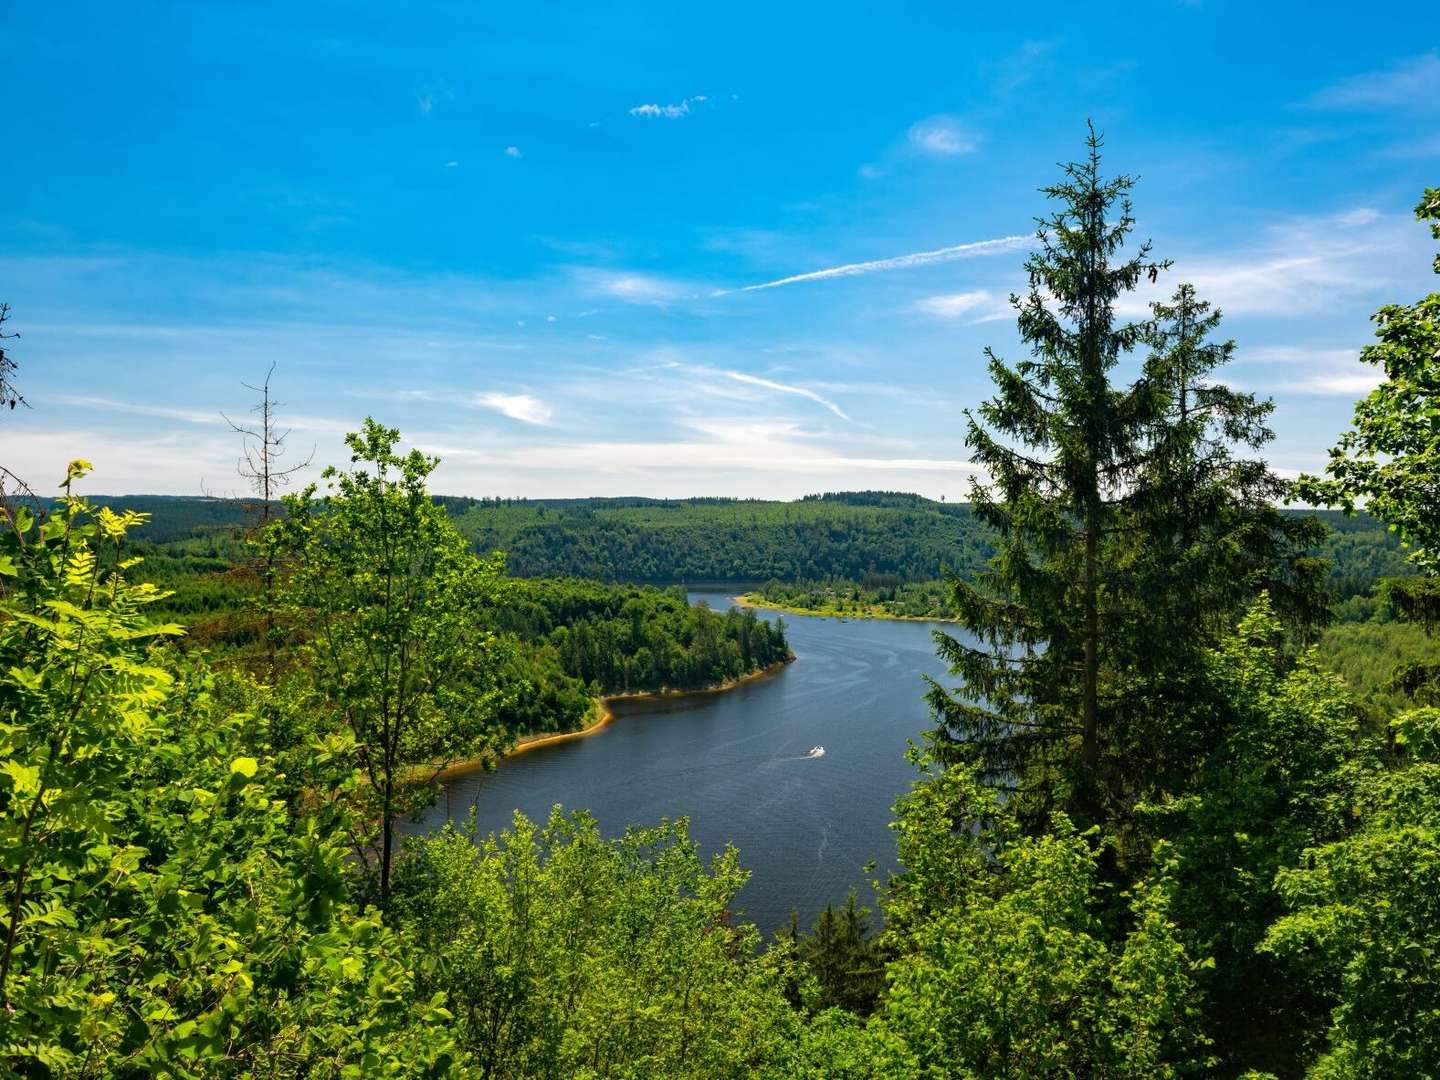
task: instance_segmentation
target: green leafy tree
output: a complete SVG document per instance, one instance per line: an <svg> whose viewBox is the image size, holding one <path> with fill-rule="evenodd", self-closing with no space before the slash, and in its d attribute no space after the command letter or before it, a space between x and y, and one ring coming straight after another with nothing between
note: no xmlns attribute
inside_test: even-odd
<svg viewBox="0 0 1440 1080"><path fill-rule="evenodd" d="M1311 1065L1308 1075L1329 1080L1391 1080L1440 1074L1440 851L1440 709L1422 708L1400 714L1392 724L1404 754L1400 768L1375 772L1357 794L1362 826L1342 839L1305 850L1303 857L1279 872L1276 886L1291 911L1271 925L1262 947L1291 963L1299 978L1331 991L1333 1006L1324 1050Z"/></svg>
<svg viewBox="0 0 1440 1080"><path fill-rule="evenodd" d="M1440 399L1440 290L1409 305L1386 305L1374 315L1377 341L1361 350L1360 360L1379 368L1385 377L1371 393L1357 403L1351 426L1331 451L1325 477L1306 476L1298 486L1299 496L1315 503L1341 506L1352 513L1363 500L1367 511L1386 522L1409 548L1408 559L1421 572L1416 576L1391 579L1385 583L1386 600L1403 616L1431 629L1440 624L1440 438ZM1435 693L1440 689L1440 665L1415 665L1396 673L1407 691ZM1440 240L1440 188L1427 189L1416 209L1417 219L1430 222L1431 235ZM1433 265L1440 274L1439 254Z"/></svg>
<svg viewBox="0 0 1440 1080"><path fill-rule="evenodd" d="M747 878L732 847L705 864L683 821L630 829L617 839L605 839L588 814L563 815L557 806L545 826L537 826L517 812L511 829L479 841L451 825L416 842L397 873L395 903L421 966L417 974L422 995L443 992L452 1003L455 1035L477 1077L708 1077L795 1076L802 1040L801 1018L785 1001L786 958L758 952L759 931L730 917L734 897Z"/></svg>
<svg viewBox="0 0 1440 1080"><path fill-rule="evenodd" d="M869 923L869 909L858 906L855 891L852 887L843 906L827 904L808 933L801 934L793 911L788 937L798 961L803 964L814 981L815 992L807 997L798 993L793 996L815 1012L838 1007L859 1016L870 1015L886 985L884 955Z"/></svg>
<svg viewBox="0 0 1440 1080"><path fill-rule="evenodd" d="M1268 596L1262 596L1206 661L1211 691L1205 695L1222 738L1191 765L1195 775L1184 796L1162 798L1140 808L1145 832L1168 837L1183 869L1172 907L1190 951L1215 960L1198 980L1206 995L1205 1028L1226 1066L1236 1072L1251 1067L1294 1076L1331 1003L1326 982L1296 975L1270 953L1257 952L1272 922L1286 911L1275 877L1300 862L1306 849L1343 838L1353 825L1354 809L1366 778L1381 767L1380 747L1367 733L1341 679L1319 667L1313 652L1291 657L1285 629Z"/></svg>
<svg viewBox="0 0 1440 1080"><path fill-rule="evenodd" d="M1411 559L1428 574L1440 574L1440 445L1434 436L1440 415L1436 394L1440 383L1440 294L1439 290L1410 305L1386 305L1375 314L1377 341L1361 350L1360 360L1383 371L1384 381L1357 404L1351 427L1332 450L1325 478L1308 477L1299 488L1303 498L1352 510L1363 499L1369 512L1387 522L1411 548ZM1440 188L1427 189L1416 209L1416 217L1430 223L1431 233L1440 241ZM1440 273L1439 254L1433 266Z"/></svg>
<svg viewBox="0 0 1440 1080"><path fill-rule="evenodd" d="M1390 721L1395 766L1364 774L1352 801L1359 823L1344 836L1316 844L1277 875L1277 887L1291 911L1272 925L1263 945L1269 953L1288 959L1308 981L1328 988L1333 1006L1324 1049L1310 1065L1309 1075L1327 1078L1397 1078L1440 1074L1440 859L1440 710L1425 706L1404 710ZM1399 534L1420 574L1387 582L1389 598L1402 614L1430 630L1440 621L1440 467L1440 406L1434 399L1440 380L1440 291L1413 304L1384 306L1375 317L1378 341L1362 350L1361 359L1383 369L1385 380L1357 405L1352 425L1332 451L1325 478L1307 477L1300 486L1302 497L1354 509L1360 501ZM1437 667L1412 664L1399 670L1401 689L1434 693ZM1440 189L1427 189L1416 211L1440 240Z"/></svg>
<svg viewBox="0 0 1440 1080"><path fill-rule="evenodd" d="M1115 314L1123 296L1167 265L1150 261L1148 244L1123 254L1132 226L1129 177L1102 178L1099 139L1092 130L1087 160L1066 167L1066 181L1044 190L1061 208L1041 222L1039 250L1027 261L1031 292L1016 301L1020 332L1035 357L1009 367L988 353L997 394L970 419L968 442L992 481L974 483L974 513L998 532L998 554L975 584L952 579L953 607L980 645L937 634L941 654L964 683L954 693L933 682L930 695L948 756L978 764L989 780L1012 789L1033 828L1044 830L1053 807L1119 832L1121 860L1148 858L1149 838L1126 838L1132 806L1154 792L1184 790L1193 760L1218 737L1207 691L1205 656L1259 591L1269 591L1293 622L1306 628L1326 616L1322 564L1307 553L1324 535L1318 522L1282 513L1274 503L1288 489L1262 459L1240 456L1265 446L1272 403L1227 388L1214 377L1235 346L1211 340L1221 316L1184 284L1143 323L1122 323ZM1111 382L1116 363L1141 345L1150 347L1139 379L1122 387Z"/></svg>
<svg viewBox="0 0 1440 1080"><path fill-rule="evenodd" d="M1265 595L1290 626L1308 631L1328 616L1323 561L1309 554L1323 542L1326 530L1316 518L1284 513L1278 505L1290 488L1261 458L1239 455L1262 450L1274 437L1267 424L1274 402L1231 389L1216 377L1234 353L1234 342L1212 340L1222 316L1182 283L1167 303L1155 302L1143 374L1131 392L1138 421L1137 468L1117 514L1108 622L1115 629L1115 664L1128 683L1117 697L1111 748L1116 764L1105 776L1110 800L1123 807L1161 792L1182 792L1189 786L1194 767L1225 734L1215 720L1226 708L1210 676L1209 655L1257 596Z"/></svg>
<svg viewBox="0 0 1440 1080"><path fill-rule="evenodd" d="M915 1064L912 1076L1057 1077L1174 1077L1201 1067L1206 1059L1198 1027L1197 965L1187 951L1172 912L1176 866L1163 847L1156 853L1154 874L1129 890L1122 930L1108 930L1100 914L1108 905L1091 836L1076 832L1063 812L1056 814L1046 835L1026 836L1012 812L966 768L954 766L939 772L922 759L923 778L896 808L901 870L886 901L887 935L898 956L888 968L889 987L871 1027L903 1045Z"/></svg>
<svg viewBox="0 0 1440 1080"><path fill-rule="evenodd" d="M440 1000L418 1001L396 937L372 917L359 917L346 900L346 855L333 817L293 817L278 792L273 762L254 751L255 720L218 704L208 672L156 646L180 629L148 618L161 590L127 580L138 560L126 557L121 542L143 517L91 505L70 491L89 466L74 462L58 505L43 521L24 509L7 513L0 541L0 889L4 920L0 973L0 1073L57 1077L434 1075L447 1067L452 1053ZM320 761L335 748L315 747ZM354 776L348 765L335 782Z"/></svg>
<svg viewBox="0 0 1440 1080"><path fill-rule="evenodd" d="M312 706L330 725L352 732L363 777L357 843L377 867L380 902L388 905L397 820L434 798L430 780L448 765L502 749L510 735L494 722L499 698L496 675L502 659L489 615L503 588L501 559L478 560L426 491L426 480L439 462L417 450L397 455L398 432L368 419L362 431L347 436L353 468L325 470L323 494L314 485L285 498L286 518L272 526L289 557L291 571L280 590L290 618L307 638L301 664L313 686Z"/></svg>

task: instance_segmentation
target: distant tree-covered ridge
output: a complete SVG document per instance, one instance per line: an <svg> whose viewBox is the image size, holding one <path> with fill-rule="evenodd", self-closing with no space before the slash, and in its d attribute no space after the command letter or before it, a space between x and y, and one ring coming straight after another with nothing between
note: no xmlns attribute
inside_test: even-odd
<svg viewBox="0 0 1440 1080"><path fill-rule="evenodd" d="M987 538L964 506L950 506L913 496L878 499L861 496L826 496L792 502L692 500L679 501L601 500L555 504L545 501L478 505L458 515L457 524L480 548L497 547L508 552L510 571L522 577L547 577L567 573L604 580L665 581L859 578L869 572L894 573L912 581L936 577L944 566L965 574L976 571L991 554Z"/></svg>
<svg viewBox="0 0 1440 1080"><path fill-rule="evenodd" d="M790 581L770 579L747 590L743 599L749 604L801 614L855 618L923 619L948 620L956 617L950 591L942 579L910 580L898 574L871 571L857 577ZM1328 563L1328 588L1337 621L1344 623L1362 622L1387 623L1394 614L1375 593L1378 582L1414 574L1397 537L1376 520L1362 513L1352 517L1327 510L1314 513L1329 529L1314 553Z"/></svg>
<svg viewBox="0 0 1440 1080"><path fill-rule="evenodd" d="M435 496L476 551L505 550L508 571L518 577L578 577L609 581L669 583L679 581L815 583L863 583L867 575L894 576L906 583L936 582L945 568L969 578L982 570L993 551L989 535L964 503L941 503L910 493L865 491L817 494L792 502L706 498L663 500L636 498L512 499ZM135 541L178 546L149 550L149 572L164 578L172 567L168 559L236 559L235 532L256 517L253 501L172 496L99 496L93 502L152 515L135 533ZM1315 553L1330 561L1330 585L1337 601L1368 596L1377 580L1411 573L1396 537L1370 515L1326 510L1315 512L1331 531ZM914 611L909 604L903 614L942 616L940 608ZM187 615L208 610L198 606L183 609Z"/></svg>

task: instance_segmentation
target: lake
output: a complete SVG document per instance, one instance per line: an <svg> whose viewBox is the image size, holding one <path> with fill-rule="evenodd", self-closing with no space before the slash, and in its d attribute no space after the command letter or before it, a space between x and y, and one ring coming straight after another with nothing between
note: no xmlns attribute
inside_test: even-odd
<svg viewBox="0 0 1440 1080"><path fill-rule="evenodd" d="M931 725L922 675L944 676L931 635L939 623L851 620L784 615L789 641L798 659L772 676L717 694L656 702L615 702L615 722L593 736L538 749L502 762L495 771L461 775L448 783L424 824L437 827L448 816L462 821L473 804L483 833L507 827L515 808L542 822L554 803L591 810L606 833L619 832L629 823L653 823L664 817L689 816L692 835L708 855L733 842L751 876L735 907L769 933L785 924L794 906L806 927L827 902L841 902L852 885L863 903L874 906L863 867L873 859L882 869L895 865L890 807L916 775L904 756L906 744ZM690 599L722 610L731 604L728 591L694 590ZM824 757L804 756L815 745L824 745Z"/></svg>

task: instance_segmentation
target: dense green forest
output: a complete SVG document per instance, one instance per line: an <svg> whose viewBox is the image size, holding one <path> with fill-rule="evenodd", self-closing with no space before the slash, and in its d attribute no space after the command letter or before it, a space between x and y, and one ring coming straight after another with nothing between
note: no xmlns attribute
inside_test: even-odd
<svg viewBox="0 0 1440 1080"><path fill-rule="evenodd" d="M528 643L578 684L649 686L758 666L786 650L782 637L745 615L686 614L678 593L568 581L517 582L467 519L487 513L543 516L537 507L442 506L429 493L437 463L372 419L346 438L351 461L290 496L243 541L177 532L132 540L148 519L82 497L90 462L70 463L58 503L7 487L0 564L0 1072L21 1077L403 1077L1148 1078L1408 1078L1440 1075L1440 681L1430 634L1440 623L1440 537L1433 393L1440 380L1440 294L1383 308L1362 359L1381 373L1321 475L1286 483L1262 461L1272 404L1224 385L1220 316L1186 284L1135 323L1120 320L1121 300L1167 265L1135 240L1130 177L1106 177L1095 132L1051 186L1015 313L1027 360L988 357L995 393L967 416L966 443L983 469L964 512L815 498L815 517L786 519L794 504L618 505L634 535L696 532L745 506L778 558L787 528L869 538L895 558L789 569L788 578L933 578L945 523L984 523L993 558L948 582L950 608L967 635L935 633L951 676L928 684L936 726L911 752L916 780L893 808L898 870L877 882L883 928L853 901L769 942L732 913L744 852L702 859L684 820L641 824L609 837L582 811L480 837L455 824L401 843L395 824L434 798L429 780L451 763L501 752L517 735L516 643ZM1349 597L1354 650L1370 626L1405 627L1414 639L1389 681L1357 694L1312 648L1336 599L1316 552L1324 526L1277 508L1290 497L1347 509L1361 503L1406 543L1410 573ZM247 617L248 627L194 647L166 605ZM244 605L156 586L159 580L211 582L220 570ZM936 546L905 555L882 515L894 510ZM1440 189L1428 190L1416 212L1440 241ZM1140 374L1120 381L1119 361L1134 355Z"/></svg>
<svg viewBox="0 0 1440 1080"><path fill-rule="evenodd" d="M942 565L968 572L979 568L991 552L966 508L919 500L881 500L861 494L790 502L699 500L668 502L645 500L596 500L559 506L542 503L479 505L457 515L457 526L480 547L506 550L512 572L522 576L576 575L604 580L675 581L722 581L778 579L858 578L868 571L896 573L909 578L934 577Z"/></svg>
<svg viewBox="0 0 1440 1080"><path fill-rule="evenodd" d="M476 617L498 634L504 647L503 679L511 690L499 715L508 728L524 733L564 731L582 726L593 711L595 697L620 694L704 689L783 662L791 657L782 625L769 623L746 611L714 612L703 605L689 606L682 588L608 584L570 578L509 580L499 600ZM138 540L129 545L130 556L144 559L147 579L168 593L156 603L156 614L188 623L181 648L201 648L214 659L253 665L262 652L263 615L255 606L256 577L252 551L237 526L164 542Z"/></svg>
<svg viewBox="0 0 1440 1080"><path fill-rule="evenodd" d="M973 578L993 553L993 538L964 504L945 504L902 492L846 492L811 496L793 502L705 499L670 501L638 499L490 500L435 496L478 551L505 550L509 572L522 577L576 577L625 582L776 582L786 585L859 584L887 589L892 576L905 584L924 584L926 595L940 595L931 585L943 568ZM135 532L136 541L152 541L151 558L179 556L235 561L240 551L231 541L257 517L256 502L192 497L98 496L93 501L116 509L129 508L153 515ZM1368 596L1377 580L1410 572L1395 535L1363 511L1353 515L1325 509L1286 511L1296 516L1317 515L1329 529L1315 553L1331 562L1330 577L1338 600Z"/></svg>
<svg viewBox="0 0 1440 1080"><path fill-rule="evenodd" d="M942 579L910 580L897 573L867 572L857 578L785 581L770 579L746 593L747 603L801 613L854 617L951 619L955 614L950 590ZM1385 621L1391 613L1374 593L1378 584L1385 579L1410 575L1414 568L1406 561L1398 536L1364 511L1351 515L1332 510L1290 512L1297 517L1315 516L1327 527L1323 539L1311 552L1327 564L1327 585L1340 621Z"/></svg>
<svg viewBox="0 0 1440 1080"><path fill-rule="evenodd" d="M608 581L650 582L787 580L832 578L857 579L868 572L896 573L908 579L934 578L942 566L968 573L978 570L990 555L990 547L965 506L945 504L902 493L856 492L819 495L793 502L716 499L679 500L627 499L524 500L435 497L478 551L504 550L509 571L520 577L580 577ZM136 532L136 539L162 543L233 532L255 517L255 503L245 500L127 496L96 498L97 503L134 509L152 515Z"/></svg>
<svg viewBox="0 0 1440 1080"><path fill-rule="evenodd" d="M500 710L499 719L514 730L530 732L571 730L583 723L595 696L698 689L725 683L790 659L783 626L758 619L752 611L714 612L704 605L689 606L683 589L607 585L576 579L515 581L495 616L496 629L515 643L506 662L505 679L524 689Z"/></svg>

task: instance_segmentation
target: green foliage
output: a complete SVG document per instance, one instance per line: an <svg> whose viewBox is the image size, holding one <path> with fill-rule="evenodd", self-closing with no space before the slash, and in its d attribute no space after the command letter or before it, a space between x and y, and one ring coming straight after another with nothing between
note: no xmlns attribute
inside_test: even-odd
<svg viewBox="0 0 1440 1080"><path fill-rule="evenodd" d="M334 819L292 819L276 791L272 762L250 751L253 719L218 708L205 669L178 664L155 644L180 631L145 614L163 595L152 585L127 581L135 562L117 555L126 531L143 518L91 505L68 490L89 466L72 463L60 505L42 521L24 507L7 512L0 554L0 892L5 920L0 969L0 1067L10 1074L65 1077L270 1075L281 1076L433 1075L450 1060L441 1002L418 1000L395 935L346 906L344 850L334 841Z"/></svg>
<svg viewBox="0 0 1440 1080"><path fill-rule="evenodd" d="M986 349L996 395L968 416L967 445L991 479L971 482L974 511L996 533L998 553L977 584L954 580L954 603L961 622L981 640L978 648L939 634L940 653L964 683L952 694L933 682L931 700L957 758L978 763L987 776L1036 801L1036 821L1046 820L1053 799L1094 812L1101 750L1101 668L1112 667L1116 638L1105 601L1117 586L1111 557L1102 562L1101 539L1113 530L1119 508L1113 494L1135 476L1133 398L1112 389L1108 375L1120 358L1143 339L1146 326L1116 322L1114 303L1150 270L1148 243L1126 258L1120 255L1134 224L1128 197L1133 178L1104 179L1100 172L1100 138L1091 130L1086 160L1063 166L1063 180L1042 190L1059 208L1038 222L1038 248L1027 260L1029 296L1014 299L1020 336L1034 356L1010 367Z"/></svg>
<svg viewBox="0 0 1440 1080"><path fill-rule="evenodd" d="M1435 484L1440 471L1440 447L1434 434L1440 425L1440 404L1433 399L1440 376L1440 292L1435 292L1411 305L1386 305L1375 314L1377 341L1361 350L1361 360L1382 370L1385 380L1356 405L1352 426L1332 450L1326 478L1307 477L1300 489L1303 498L1352 510L1363 499L1369 512L1385 520L1411 548L1410 558L1426 573L1440 573L1440 497ZM1427 189L1415 211L1417 218L1431 222L1432 235L1440 240L1440 188ZM1440 256L1436 256L1436 271L1440 274Z"/></svg>
<svg viewBox="0 0 1440 1080"><path fill-rule="evenodd" d="M1150 832L1170 839L1184 872L1174 909L1192 951L1216 960L1201 982L1208 996L1207 1025L1218 1050L1232 1067L1257 1066L1288 1075L1324 1010L1326 986L1290 977L1271 957L1256 951L1270 925L1285 909L1275 883L1277 873L1296 864L1305 848L1342 837L1351 824L1357 789L1367 769L1378 767L1379 746L1360 722L1342 680L1318 667L1312 653L1290 662L1284 630L1267 598L1261 598L1209 660L1209 677L1217 691L1217 727L1224 733L1204 759L1194 762L1195 775L1187 793L1144 806L1142 818Z"/></svg>
<svg viewBox="0 0 1440 1080"><path fill-rule="evenodd" d="M867 618L948 619L954 615L949 585L939 579L917 582L902 581L898 575L868 573L859 582L831 581L785 583L772 580L747 593L743 599L757 605L816 615Z"/></svg>
<svg viewBox="0 0 1440 1080"><path fill-rule="evenodd" d="M1364 819L1359 829L1340 840L1307 849L1298 863L1279 872L1277 886L1292 911L1271 926L1263 946L1270 952L1291 960L1308 981L1337 988L1326 1048L1308 1074L1318 1078L1376 1078L1382 1080L1435 1075L1440 1069L1440 710L1425 708L1399 715L1393 723L1405 754L1400 768L1374 773L1357 800Z"/></svg>
<svg viewBox="0 0 1440 1080"><path fill-rule="evenodd" d="M689 605L684 590L634 586L611 586L575 579L517 581L496 616L496 626L528 643L553 650L564 674L607 693L699 688L731 680L791 657L782 626L761 620L752 612L732 609L721 615L705 605Z"/></svg>
<svg viewBox="0 0 1440 1080"><path fill-rule="evenodd" d="M937 503L911 495L887 499L817 498L788 503L756 500L620 500L524 501L510 505L482 504L455 515L457 525L479 550L504 549L510 571L522 577L578 576L608 581L728 581L858 579L868 572L895 573L909 580L933 579L947 566L967 575L982 566L990 554L988 539L966 506Z"/></svg>
<svg viewBox="0 0 1440 1080"><path fill-rule="evenodd" d="M728 909L746 877L732 848L704 864L682 821L628 831L616 841L602 838L593 820L583 813L567 817L556 810L543 828L516 814L512 829L479 842L451 826L416 842L397 881L397 906L418 959L421 995L442 991L455 1005L454 1033L478 1076L575 1077L734 1077L795 1075L787 1065L798 1052L800 1021L783 996L787 965L783 954L760 955L755 928L732 921Z"/></svg>
<svg viewBox="0 0 1440 1080"><path fill-rule="evenodd" d="M280 595L286 620L306 634L301 667L313 689L309 705L322 727L350 729L366 784L357 787L365 830L361 840L378 866L380 897L388 900L396 819L434 797L429 783L414 783L418 770L426 782L449 764L501 748L511 735L497 725L497 639L487 625L501 589L501 559L477 560L425 488L437 461L416 451L397 456L398 432L368 419L362 432L347 435L353 469L326 469L323 495L312 486L285 499L287 517L271 527L276 547L291 561Z"/></svg>
<svg viewBox="0 0 1440 1080"><path fill-rule="evenodd" d="M827 903L808 933L802 935L794 912L786 935L798 961L804 965L813 984L797 987L790 997L814 1013L837 1007L858 1016L867 1016L873 1011L885 985L885 956L871 928L868 909L857 905L855 890L851 889L842 908Z"/></svg>
<svg viewBox="0 0 1440 1080"><path fill-rule="evenodd" d="M1428 670L1440 667L1440 642L1418 625L1393 621L1339 622L1326 629L1317 646L1317 656L1323 667L1342 675L1360 701L1364 702L1377 717L1389 717L1412 703L1411 696L1396 680L1397 669L1413 666Z"/></svg>
<svg viewBox="0 0 1440 1080"><path fill-rule="evenodd" d="M902 873L892 882L887 934L899 957L889 966L889 988L874 1024L900 1040L914 1057L916 1077L1174 1077L1201 1065L1204 1050L1194 1033L1197 1015L1196 968L1172 913L1175 865L1163 849L1156 853L1156 872L1133 888L1126 901L1126 929L1112 940L1099 915L1107 903L1090 835L1077 834L1062 813L1043 836L1027 836L992 791L961 766L938 772L922 761L925 776L896 808Z"/></svg>

